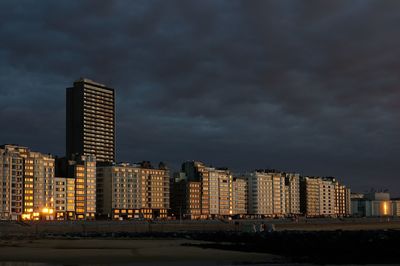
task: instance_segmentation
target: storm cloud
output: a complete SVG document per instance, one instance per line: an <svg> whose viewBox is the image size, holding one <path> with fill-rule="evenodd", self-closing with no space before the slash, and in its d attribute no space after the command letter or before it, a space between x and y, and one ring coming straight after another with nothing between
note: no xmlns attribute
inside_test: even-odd
<svg viewBox="0 0 400 266"><path fill-rule="evenodd" d="M400 120L400 62L400 1L234 1L203 0L199 1L147 0L135 1L0 1L0 142L25 145L39 151L63 155L65 148L65 89L80 77L87 77L117 89L117 157L119 161L165 161L175 170L183 160L200 160L216 166L226 166L238 172L257 168L276 168L308 175L336 176L355 191L363 191L372 188L387 188L399 196Z"/></svg>

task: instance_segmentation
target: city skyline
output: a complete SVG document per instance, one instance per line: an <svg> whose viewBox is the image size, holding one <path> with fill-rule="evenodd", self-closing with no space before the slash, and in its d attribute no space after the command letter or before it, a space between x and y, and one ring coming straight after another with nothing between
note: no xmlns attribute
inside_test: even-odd
<svg viewBox="0 0 400 266"><path fill-rule="evenodd" d="M0 2L2 13L0 54L2 77L0 81L0 119L7 125L0 134L1 144L13 143L61 156L65 155L65 88L82 75L116 89L116 161L135 162L145 160L156 162L163 161L177 170L182 161L197 160L239 171L270 167L306 175L335 176L355 190L362 192L371 188L390 188L392 195L400 195L397 169L399 122L396 57L399 53L396 24L398 3L363 2L319 4L285 3L226 1L197 3L191 0L185 3L152 1L130 3L113 1L90 3L59 3L26 1L22 3ZM67 14L75 19L59 20ZM294 14L291 8L300 8L300 13ZM101 23L106 17L111 24Z"/></svg>

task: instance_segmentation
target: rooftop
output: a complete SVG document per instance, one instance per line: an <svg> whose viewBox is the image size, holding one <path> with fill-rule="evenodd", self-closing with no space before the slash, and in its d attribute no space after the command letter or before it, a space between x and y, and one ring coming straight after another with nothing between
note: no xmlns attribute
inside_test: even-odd
<svg viewBox="0 0 400 266"><path fill-rule="evenodd" d="M79 79L74 82L75 83L88 83L98 86L102 87L107 88L107 86L103 84L99 83L87 78L80 77Z"/></svg>

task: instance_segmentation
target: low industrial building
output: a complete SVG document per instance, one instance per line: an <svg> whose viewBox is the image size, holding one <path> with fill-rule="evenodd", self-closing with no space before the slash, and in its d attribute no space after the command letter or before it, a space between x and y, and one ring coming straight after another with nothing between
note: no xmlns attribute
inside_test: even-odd
<svg viewBox="0 0 400 266"><path fill-rule="evenodd" d="M364 194L352 194L351 205L352 203L352 215L358 217L372 217L395 216L399 216L400 212L399 208L400 204L398 200L391 200L390 193L386 192L372 192Z"/></svg>

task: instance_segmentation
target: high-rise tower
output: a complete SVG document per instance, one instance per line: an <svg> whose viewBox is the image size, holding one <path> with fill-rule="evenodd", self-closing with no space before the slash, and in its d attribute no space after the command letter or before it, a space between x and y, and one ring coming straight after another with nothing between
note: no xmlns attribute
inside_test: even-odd
<svg viewBox="0 0 400 266"><path fill-rule="evenodd" d="M66 132L66 149L67 157L70 158L75 154L86 155L94 155L97 162L115 162L115 90L104 85L85 78L82 78L74 82L73 87L67 89Z"/></svg>

